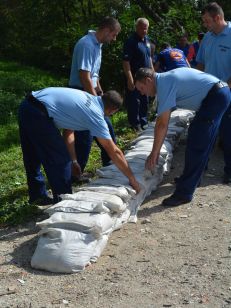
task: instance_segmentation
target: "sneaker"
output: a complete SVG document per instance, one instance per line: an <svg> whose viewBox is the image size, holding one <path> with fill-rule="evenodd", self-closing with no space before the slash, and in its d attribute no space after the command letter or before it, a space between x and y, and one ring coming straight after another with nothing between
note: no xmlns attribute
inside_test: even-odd
<svg viewBox="0 0 231 308"><path fill-rule="evenodd" d="M136 133L142 132L141 126L139 125L135 126L133 126L131 127L133 131L138 132Z"/></svg>
<svg viewBox="0 0 231 308"><path fill-rule="evenodd" d="M177 206L191 202L191 200L189 199L184 198L177 196L173 194L173 195L169 196L171 197L166 198L162 201L162 205L165 206L167 206L172 207Z"/></svg>

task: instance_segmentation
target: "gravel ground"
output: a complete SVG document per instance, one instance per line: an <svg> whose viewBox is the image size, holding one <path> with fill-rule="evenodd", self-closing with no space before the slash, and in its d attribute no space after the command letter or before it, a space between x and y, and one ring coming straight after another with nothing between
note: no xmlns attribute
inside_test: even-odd
<svg viewBox="0 0 231 308"><path fill-rule="evenodd" d="M120 308L161 307L231 307L231 227L230 223L231 191L230 186L221 184L223 169L223 163L220 150L216 148L209 162L209 168L203 178L201 186L197 189L194 200L190 203L174 208L165 208L160 205L163 198L170 194L174 189L173 178L181 172L183 157L184 145L180 145L174 155L173 168L170 174L164 178L162 185L146 200L139 210L137 224L125 224L122 229L113 233L110 238L107 246L97 263L85 269L82 273L61 275L35 270L30 267L30 260L36 246L38 229L33 221L26 225L13 228L0 230L0 307L96 307L105 308L116 307ZM41 215L38 220L44 219Z"/></svg>

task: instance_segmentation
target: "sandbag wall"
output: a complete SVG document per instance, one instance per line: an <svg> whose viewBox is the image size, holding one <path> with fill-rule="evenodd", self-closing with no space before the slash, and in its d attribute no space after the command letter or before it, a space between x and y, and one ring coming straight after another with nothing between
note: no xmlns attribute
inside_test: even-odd
<svg viewBox="0 0 231 308"><path fill-rule="evenodd" d="M107 167L103 167L97 171L98 178L85 186L78 188L76 192L72 194L61 195L62 201L49 207L46 211L50 217L42 222L37 223L41 229L37 246L31 260L31 265L33 268L62 273L71 273L81 271L88 265L98 259L106 245L109 237L112 232L120 228L124 223L137 221L137 211L144 200L152 191L156 190L164 175L169 172L173 155L174 148L178 143L181 136L186 132L189 121L194 117L193 112L186 110L175 110L171 115L169 126L166 138L162 147L158 164L152 172L144 169L145 162L152 148L155 122L149 125L149 127L132 142L131 148L125 155L128 162L142 188L141 192L137 196L128 182L128 180L113 164Z"/></svg>

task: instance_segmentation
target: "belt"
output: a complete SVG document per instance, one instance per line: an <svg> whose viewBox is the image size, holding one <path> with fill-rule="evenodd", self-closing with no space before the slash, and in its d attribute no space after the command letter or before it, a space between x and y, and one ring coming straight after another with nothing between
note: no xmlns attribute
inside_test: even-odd
<svg viewBox="0 0 231 308"><path fill-rule="evenodd" d="M225 87L228 87L228 84L226 82L220 81L216 83L215 83L209 91L208 93L210 94L217 91L218 90Z"/></svg>
<svg viewBox="0 0 231 308"><path fill-rule="evenodd" d="M47 110L43 103L41 102L30 93L28 94L27 94L26 98L28 102L32 104L35 108L39 109L42 113L48 117L49 117L49 115Z"/></svg>

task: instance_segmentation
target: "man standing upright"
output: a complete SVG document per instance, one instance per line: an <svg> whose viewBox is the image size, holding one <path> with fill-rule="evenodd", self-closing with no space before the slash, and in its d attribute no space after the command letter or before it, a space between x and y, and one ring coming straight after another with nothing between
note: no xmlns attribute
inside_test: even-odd
<svg viewBox="0 0 231 308"><path fill-rule="evenodd" d="M148 97L139 93L135 87L134 82L134 77L138 69L142 67L153 68L151 56L151 46L150 41L147 36L149 25L149 21L145 18L139 18L136 22L136 30L126 41L124 45L123 56L123 68L126 79L126 93L125 102L127 109L128 121L132 128L137 131L144 129L148 122L147 118L148 106Z"/></svg>
<svg viewBox="0 0 231 308"><path fill-rule="evenodd" d="M102 47L103 43L109 43L116 40L116 38L121 29L119 22L114 17L105 17L100 23L97 31L90 30L87 35L83 36L76 44L74 48L70 77L69 82L69 87L79 89L87 92L93 95L102 95L103 91L100 84L99 77L99 73L101 65L102 51ZM89 131L75 131L75 144L78 151L78 161L82 171L82 173L87 163L93 138ZM104 166L108 164L110 160L110 158L101 146L101 154L102 162ZM109 118L105 116L105 119L108 125L111 136L114 142L116 142L114 131ZM64 134L68 134L67 130Z"/></svg>
<svg viewBox="0 0 231 308"><path fill-rule="evenodd" d="M202 12L202 18L204 26L209 30L205 35L200 45L196 60L198 62L197 69L207 72L230 84L231 76L231 22L226 22L224 18L224 13L221 7L216 2L212 2L205 6ZM225 161L223 183L227 184L231 184L231 112L231 107L230 107L223 116L220 128L220 136L224 153L224 163Z"/></svg>

